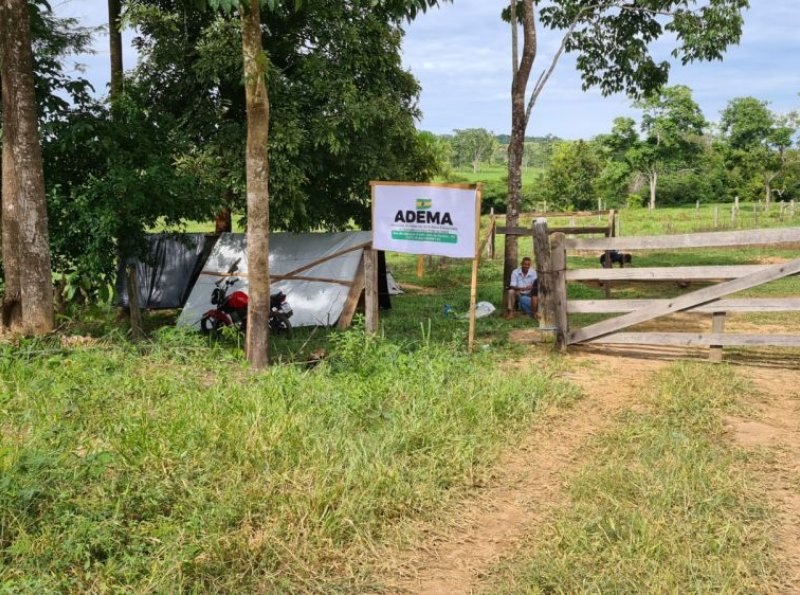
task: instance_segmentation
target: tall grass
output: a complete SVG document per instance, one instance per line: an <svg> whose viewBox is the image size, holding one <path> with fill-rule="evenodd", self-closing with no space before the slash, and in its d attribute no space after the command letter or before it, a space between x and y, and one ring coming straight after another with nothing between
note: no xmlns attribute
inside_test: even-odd
<svg viewBox="0 0 800 595"><path fill-rule="evenodd" d="M775 569L769 555L767 512L762 496L747 473L741 457L724 438L721 415L749 390L726 367L675 365L659 375L649 396L648 411L627 413L617 428L600 438L588 454L591 461L569 484L572 506L558 514L553 523L528 543L523 553L494 587L497 592L554 593L747 593L767 591Z"/></svg>
<svg viewBox="0 0 800 595"><path fill-rule="evenodd" d="M573 394L571 389L539 372L499 370L489 355L470 357L455 345L421 341L413 345L368 339L358 330L337 335L330 359L313 369L287 364L253 375L228 351L175 331L162 331L155 343L143 348L104 343L72 350L41 343L0 350L0 586L10 592L120 591L153 592L211 591L236 592L353 590L369 584L366 560L373 544L397 538L400 521L434 515L461 488L477 480L502 443L545 404Z"/></svg>

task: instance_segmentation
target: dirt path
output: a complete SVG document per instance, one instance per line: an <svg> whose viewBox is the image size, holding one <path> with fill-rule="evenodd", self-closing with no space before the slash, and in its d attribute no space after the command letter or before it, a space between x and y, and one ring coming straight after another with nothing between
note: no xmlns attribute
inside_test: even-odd
<svg viewBox="0 0 800 595"><path fill-rule="evenodd" d="M605 430L620 411L633 405L640 390L654 372L667 364L662 359L627 361L623 358L592 353L571 356L572 372L566 377L583 388L585 397L570 409L549 411L515 450L506 454L498 464L488 485L460 506L453 517L459 519L458 526L429 532L418 551L398 555L389 553L384 558L387 567L383 582L388 593L450 594L471 593L479 589L483 574L501 559L514 553L520 541L548 516L548 512L567 503L563 487L565 477L582 466L581 448L589 438Z"/></svg>
<svg viewBox="0 0 800 595"><path fill-rule="evenodd" d="M760 402L755 403L755 413L746 417L729 416L726 420L727 428L736 442L743 448L764 452L763 463L755 469L760 481L767 491L767 496L777 511L777 523L774 536L782 572L782 582L775 587L780 592L800 593L800 371L789 369L769 369L748 367L743 375L752 381L762 395Z"/></svg>

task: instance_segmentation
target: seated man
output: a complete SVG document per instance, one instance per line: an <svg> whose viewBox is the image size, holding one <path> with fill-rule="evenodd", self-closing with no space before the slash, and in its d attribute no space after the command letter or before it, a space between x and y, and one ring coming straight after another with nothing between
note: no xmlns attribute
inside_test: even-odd
<svg viewBox="0 0 800 595"><path fill-rule="evenodd" d="M520 267L512 271L508 293L506 308L509 315L514 311L517 301L522 309L527 315L533 317L538 315L538 280L536 271L531 269L531 260L528 256L522 259Z"/></svg>

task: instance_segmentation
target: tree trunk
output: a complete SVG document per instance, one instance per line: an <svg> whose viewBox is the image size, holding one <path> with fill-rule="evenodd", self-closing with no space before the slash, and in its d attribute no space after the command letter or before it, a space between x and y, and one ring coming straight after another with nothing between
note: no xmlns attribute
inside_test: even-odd
<svg viewBox="0 0 800 595"><path fill-rule="evenodd" d="M109 37L110 45L111 75L111 83L110 88L112 104L116 101L123 89L123 65L122 42L120 18L121 14L121 9L120 0L108 0Z"/></svg>
<svg viewBox="0 0 800 595"><path fill-rule="evenodd" d="M12 230L3 238L6 273L14 285L18 283L21 308L21 332L32 334L42 334L52 331L54 324L53 293L44 181L34 88L33 65L28 7L26 0L3 0L3 30L2 83L4 164L3 199L3 228Z"/></svg>
<svg viewBox="0 0 800 595"><path fill-rule="evenodd" d="M525 98L527 86L537 49L536 33L535 29L533 0L523 0L523 45L520 65L514 65L512 84L512 119L511 136L508 149L508 194L506 216L506 227L514 227L518 225L521 194L521 173L524 148L524 140L527 123ZM504 255L504 287L508 286L513 269L517 266L518 255L517 246L517 236L506 235ZM515 11L512 10L512 26L516 27L515 18ZM517 49L512 47L512 55L516 55ZM504 296L503 303L508 303ZM512 44L516 36L512 36Z"/></svg>
<svg viewBox="0 0 800 595"><path fill-rule="evenodd" d="M650 191L649 210L655 210L656 206L656 192L658 176L658 172L652 171L649 176L649 187Z"/></svg>
<svg viewBox="0 0 800 595"><path fill-rule="evenodd" d="M13 332L19 331L22 323L19 253L20 244L19 235L16 177L14 173L13 154L7 135L2 146L2 235L2 252L4 271L4 290L0 323L0 329ZM0 7L0 40L3 57L9 53L10 9L3 3ZM3 111L3 130L7 130L11 124L12 111L7 106ZM2 81L10 81L9 61L2 59ZM8 92L3 84L3 97Z"/></svg>
<svg viewBox="0 0 800 595"><path fill-rule="evenodd" d="M771 194L772 190L771 187L771 183L774 178L775 177L768 174L764 176L765 182L765 212L769 212L770 208L771 200Z"/></svg>
<svg viewBox="0 0 800 595"><path fill-rule="evenodd" d="M223 233L230 233L232 230L232 222L231 211L228 207L223 207L218 212L215 218L215 235L220 235Z"/></svg>
<svg viewBox="0 0 800 595"><path fill-rule="evenodd" d="M242 31L247 117L246 173L247 181L247 245L249 292L249 302L247 332L247 357L254 369L261 369L268 364L269 280L268 246L269 236L269 193L268 189L269 169L268 151L269 117L269 101L265 82L267 58L263 51L261 36L259 0L250 0L248 9L242 11Z"/></svg>

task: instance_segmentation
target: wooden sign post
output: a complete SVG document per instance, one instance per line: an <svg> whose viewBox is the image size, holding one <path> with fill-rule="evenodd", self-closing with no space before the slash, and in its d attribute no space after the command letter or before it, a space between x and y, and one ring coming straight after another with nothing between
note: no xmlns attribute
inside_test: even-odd
<svg viewBox="0 0 800 595"><path fill-rule="evenodd" d="M384 250L418 255L439 256L450 258L470 258L473 262L471 279L468 348L471 352L474 345L478 266L480 255L480 207L481 195L478 185L456 184L435 184L404 182L375 182L371 184L372 208L373 250ZM377 311L373 330L369 323L372 318L368 315L367 331L377 332ZM369 277L369 266L365 260L365 272Z"/></svg>

